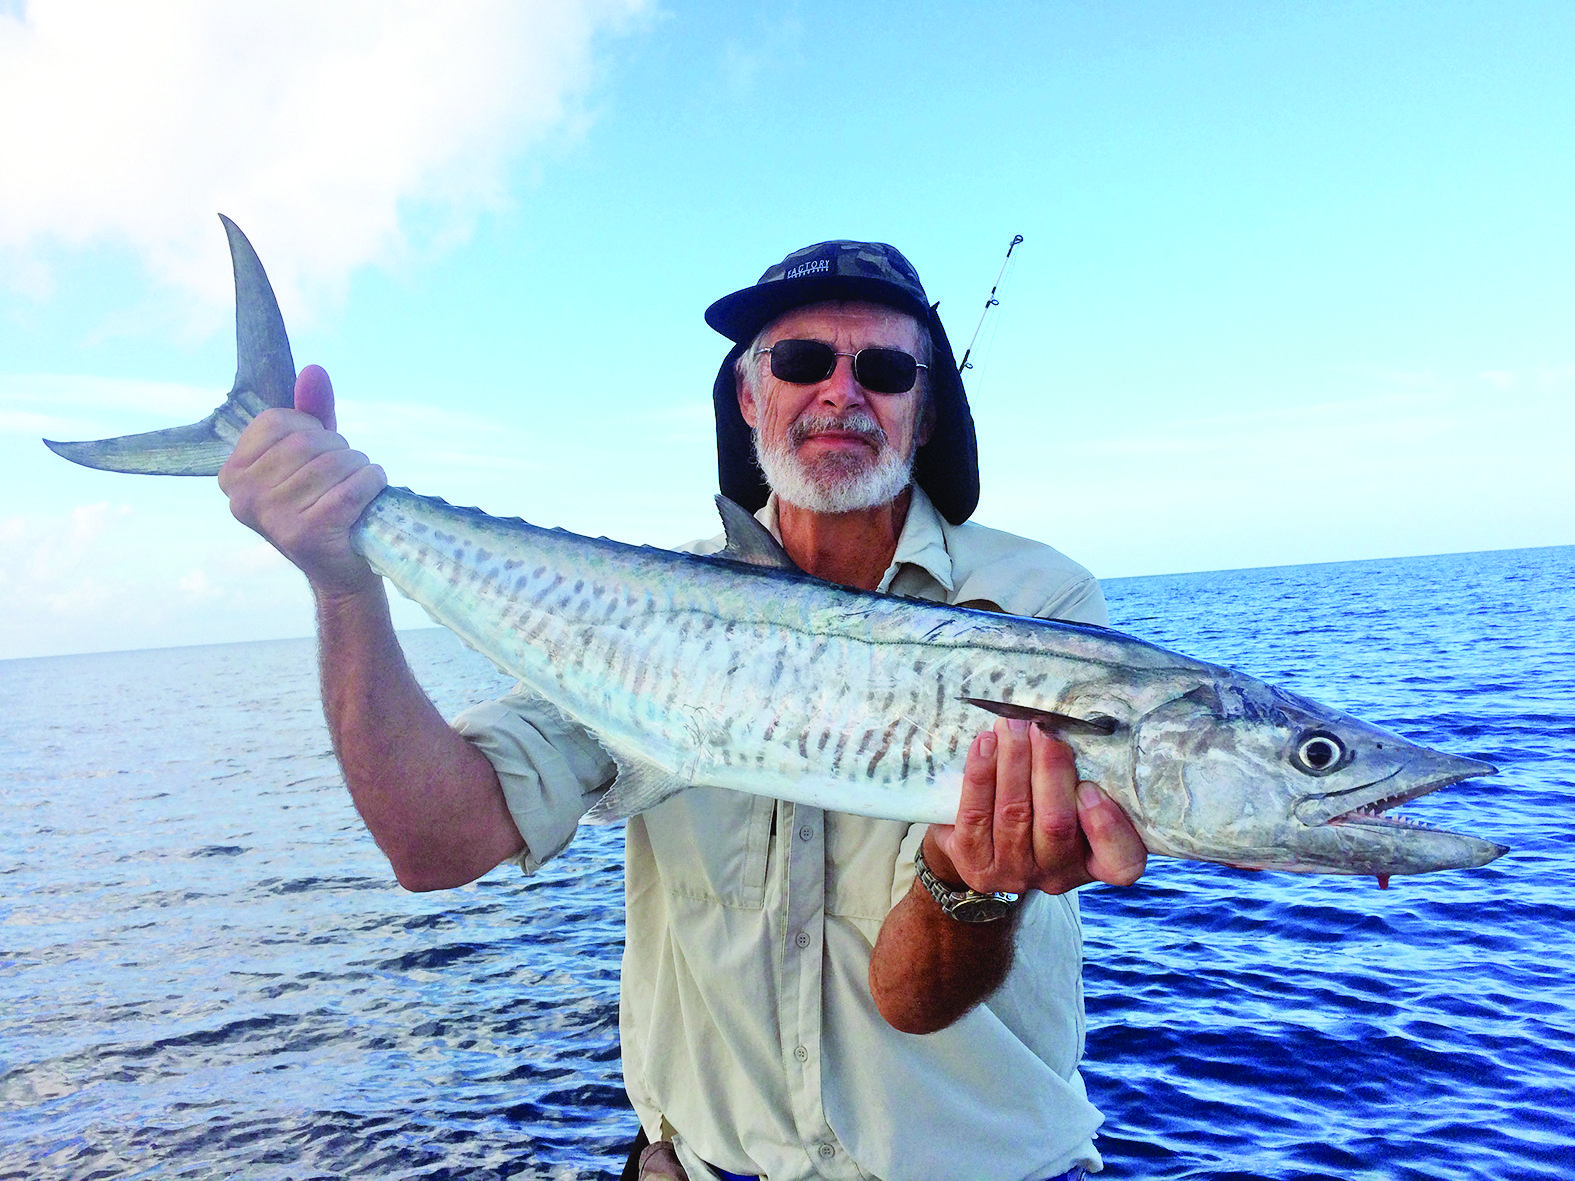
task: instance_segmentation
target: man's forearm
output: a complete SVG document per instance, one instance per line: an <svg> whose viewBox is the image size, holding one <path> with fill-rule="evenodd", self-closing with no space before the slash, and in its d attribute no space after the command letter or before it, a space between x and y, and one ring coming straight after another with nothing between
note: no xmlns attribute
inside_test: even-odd
<svg viewBox="0 0 1575 1181"><path fill-rule="evenodd" d="M466 884L524 848L508 810L495 771L482 753L449 726L412 675L394 632L381 580L353 593L317 593L322 695L330 732L351 796L365 824L391 863L401 884L412 890L441 889Z"/></svg>
<svg viewBox="0 0 1575 1181"><path fill-rule="evenodd" d="M917 880L884 921L870 962L869 983L878 1008L889 1024L906 1033L927 1034L949 1026L994 992L1005 978L1012 961L1016 914L988 923L966 923L947 915ZM953 876L950 864L926 836L925 860L943 881Z"/></svg>

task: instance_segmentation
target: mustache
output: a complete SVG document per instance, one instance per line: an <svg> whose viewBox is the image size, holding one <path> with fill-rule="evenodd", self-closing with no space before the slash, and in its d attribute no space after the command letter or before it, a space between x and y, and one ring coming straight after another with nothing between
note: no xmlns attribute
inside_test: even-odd
<svg viewBox="0 0 1575 1181"><path fill-rule="evenodd" d="M857 435L869 442L878 449L886 447L887 435L871 413L867 411L855 409L839 415L817 414L806 414L794 422L787 432L788 442L795 448L807 441L812 435L825 432L849 433Z"/></svg>

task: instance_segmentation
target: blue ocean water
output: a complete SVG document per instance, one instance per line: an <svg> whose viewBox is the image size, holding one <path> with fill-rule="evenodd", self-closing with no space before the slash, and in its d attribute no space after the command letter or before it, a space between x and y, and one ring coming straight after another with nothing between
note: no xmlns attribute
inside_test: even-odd
<svg viewBox="0 0 1575 1181"><path fill-rule="evenodd" d="M318 709L312 644L296 641L0 662L0 1178L598 1178L614 1175L635 1124L622 1099L615 1007L621 936L621 832L587 828L569 852L532 881L503 869L460 891L416 896L399 890L343 793ZM1089 1092L1108 1117L1100 1140L1109 1176L1129 1178L1567 1178L1575 1168L1575 547L1109 581L1113 619L1126 631L1257 674L1421 740L1498 764L1499 777L1445 790L1406 809L1416 818L1497 838L1514 851L1482 870L1397 879L1383 892L1373 880L1257 874L1155 858L1137 888L1084 890ZM502 689L503 679L442 631L408 633L411 664L448 712Z"/></svg>

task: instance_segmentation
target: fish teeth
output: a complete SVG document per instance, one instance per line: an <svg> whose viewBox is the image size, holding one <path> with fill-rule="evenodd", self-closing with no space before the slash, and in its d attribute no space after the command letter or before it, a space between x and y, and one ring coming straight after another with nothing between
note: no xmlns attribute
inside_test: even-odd
<svg viewBox="0 0 1575 1181"><path fill-rule="evenodd" d="M1360 807L1332 819L1329 823L1340 823L1361 819L1378 820L1386 824L1422 829L1437 829L1434 825L1412 819L1397 812L1386 812L1384 808L1403 801L1397 799L1381 801Z"/></svg>

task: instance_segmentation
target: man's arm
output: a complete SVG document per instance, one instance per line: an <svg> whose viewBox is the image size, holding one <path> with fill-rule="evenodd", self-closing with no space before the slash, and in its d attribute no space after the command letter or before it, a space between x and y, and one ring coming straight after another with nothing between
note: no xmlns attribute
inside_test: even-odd
<svg viewBox="0 0 1575 1181"><path fill-rule="evenodd" d="M924 837L924 859L942 882L981 891L1062 893L1093 881L1131 885L1146 866L1146 848L1118 805L1091 783L1079 783L1071 748L1023 721L1003 719L973 742L968 755L956 825L932 825ZM943 1029L990 995L1004 979L1012 961L1015 920L1011 917L991 923L968 924L949 917L917 881L884 921L870 962L869 981L879 1011L894 1028L914 1034Z"/></svg>
<svg viewBox="0 0 1575 1181"><path fill-rule="evenodd" d="M294 410L267 410L247 428L218 478L236 517L266 538L306 575L316 600L324 708L335 749L356 807L402 885L411 890L441 889L468 883L525 847L508 810L496 773L484 755L448 725L411 673L395 636L383 583L349 543L351 526L386 483L385 474L336 434L332 388L323 369L309 365L297 379Z"/></svg>

